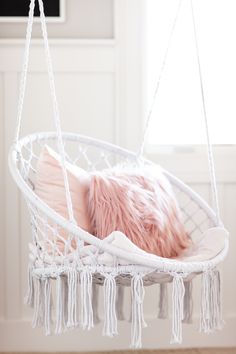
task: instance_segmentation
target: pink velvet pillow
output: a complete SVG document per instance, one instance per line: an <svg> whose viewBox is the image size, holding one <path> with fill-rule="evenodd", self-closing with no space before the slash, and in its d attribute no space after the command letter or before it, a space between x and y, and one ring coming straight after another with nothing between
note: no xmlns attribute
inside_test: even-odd
<svg viewBox="0 0 236 354"><path fill-rule="evenodd" d="M58 154L49 147L45 145L40 155L37 166L36 171L35 193L50 207L62 216L68 219L68 213L62 169L60 163L60 158ZM71 195L74 214L75 219L78 225L86 231L91 232L90 227L89 216L87 210L87 197L90 181L90 177L88 173L82 169L72 164L66 163L66 167L68 175L69 186ZM68 233L62 228L58 230L59 236L55 241L53 234L49 235L49 239L53 239L60 251L63 252L65 243L62 239L68 240ZM72 242L72 247L75 247L75 241Z"/></svg>
<svg viewBox="0 0 236 354"><path fill-rule="evenodd" d="M190 245L191 241L184 228L181 218L181 214L176 200L171 187L167 179L159 169L144 168L135 170L113 169L95 173L91 177L89 196L89 209L93 232L96 236L103 239L113 231L122 231L132 242L145 251L154 254L164 257L177 257Z"/></svg>

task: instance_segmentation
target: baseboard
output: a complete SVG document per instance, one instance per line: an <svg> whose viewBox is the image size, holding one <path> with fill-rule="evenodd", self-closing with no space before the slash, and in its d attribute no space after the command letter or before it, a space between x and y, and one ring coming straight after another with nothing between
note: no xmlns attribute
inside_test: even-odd
<svg viewBox="0 0 236 354"><path fill-rule="evenodd" d="M130 342L130 324L121 322L119 325L119 335L113 339L102 336L102 325L97 326L89 332L85 331L77 330L70 331L60 336L50 336L46 337L41 329L32 329L29 320L21 321L6 321L0 320L0 352L68 352L113 350L128 349ZM183 344L178 346L169 344L170 338L171 324L169 320L152 320L148 321L148 328L143 330L143 347L147 349L183 348L206 347L236 347L236 318L232 317L227 319L225 326L223 330L209 335L202 334L198 332L198 321L191 325L183 325L183 335L184 339Z"/></svg>

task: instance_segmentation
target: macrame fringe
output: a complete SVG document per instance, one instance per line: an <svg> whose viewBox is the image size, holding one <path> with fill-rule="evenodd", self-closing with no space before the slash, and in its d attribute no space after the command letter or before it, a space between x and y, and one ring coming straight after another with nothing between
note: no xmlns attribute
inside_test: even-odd
<svg viewBox="0 0 236 354"><path fill-rule="evenodd" d="M118 334L117 327L116 305L116 286L115 275L109 274L105 274L104 285L104 318L103 335L105 335L111 337Z"/></svg>
<svg viewBox="0 0 236 354"><path fill-rule="evenodd" d="M67 301L68 295L67 297L68 292L67 281L67 277L65 276L59 275L56 281L56 317L55 334L62 334L66 329L67 317L68 319L67 313L68 313L66 304L68 303Z"/></svg>
<svg viewBox="0 0 236 354"><path fill-rule="evenodd" d="M75 328L78 324L78 272L74 269L70 269L67 274L59 275L56 281L56 318L55 333L60 335L68 328ZM219 271L215 269L202 273L201 315L200 330L206 333L222 328L221 287L220 275ZM28 275L28 291L25 300L30 306L34 305L34 313L32 323L33 327L44 326L46 336L51 334L52 312L52 287L50 278L38 278L32 275L32 268L29 266ZM173 274L172 303L172 332L171 343L182 343L182 322L187 323L192 323L193 302L192 295L192 281L184 281L183 275L177 274ZM111 337L117 334L117 323L118 319L124 319L123 308L124 288L116 285L115 275L104 273L104 319L103 334ZM80 274L80 324L83 329L91 329L95 323L99 323L98 308L98 296L99 290L98 285L92 283L93 277L92 272L88 269L84 269ZM141 348L142 344L142 328L146 326L143 315L144 288L143 283L142 274L137 273L132 276L131 283L131 294L132 298L131 315L131 347L136 348ZM167 284L163 283L160 287L159 310L158 318L166 318L168 313L168 301Z"/></svg>
<svg viewBox="0 0 236 354"><path fill-rule="evenodd" d="M214 331L222 328L223 323L222 316L221 293L221 283L220 274L218 270L213 270L202 273L202 283L201 306L201 312L200 327L200 331L206 333L210 333Z"/></svg>
<svg viewBox="0 0 236 354"><path fill-rule="evenodd" d="M45 302L44 301L44 280L35 277L34 282L34 311L32 323L32 327L34 328L43 326L44 322L44 310L45 312L44 306Z"/></svg>
<svg viewBox="0 0 236 354"><path fill-rule="evenodd" d="M52 304L51 283L49 278L46 278L44 281L44 322L45 333L46 335L50 335L51 334L52 312Z"/></svg>
<svg viewBox="0 0 236 354"><path fill-rule="evenodd" d="M117 285L116 296L116 312L117 318L120 322L121 321L125 320L124 311L124 287L122 286Z"/></svg>
<svg viewBox="0 0 236 354"><path fill-rule="evenodd" d="M160 285L159 302L159 307L158 318L162 319L166 319L168 316L168 293L167 284L165 283L161 283Z"/></svg>
<svg viewBox="0 0 236 354"><path fill-rule="evenodd" d="M145 291L144 290L142 275L140 274L135 274L132 278L131 283L132 305L132 313L131 334L131 347L134 348L141 348L142 346L142 328L146 327L147 326L144 320L143 311L143 303Z"/></svg>
<svg viewBox="0 0 236 354"><path fill-rule="evenodd" d="M67 327L70 328L74 328L78 326L77 304L78 294L78 278L77 271L74 269L70 269L67 274L68 278L68 312Z"/></svg>
<svg viewBox="0 0 236 354"><path fill-rule="evenodd" d="M183 304L185 289L183 280L182 276L177 274L178 275L174 275L173 281L172 298L172 334L171 343L182 343L182 331L183 309Z"/></svg>
<svg viewBox="0 0 236 354"><path fill-rule="evenodd" d="M90 330L93 326L94 328L93 318L92 297L92 274L87 268L80 273L80 280L81 300L80 308L81 310L80 314L81 320L81 325L83 329L87 329Z"/></svg>
<svg viewBox="0 0 236 354"><path fill-rule="evenodd" d="M99 285L95 284L93 284L92 289L92 301L93 315L93 319L94 325L100 323L100 319L98 310L99 302Z"/></svg>
<svg viewBox="0 0 236 354"><path fill-rule="evenodd" d="M30 264L28 268L28 272L27 283L28 283L26 297L25 295L24 303L31 307L35 306L34 305L34 281L32 273L32 268Z"/></svg>
<svg viewBox="0 0 236 354"><path fill-rule="evenodd" d="M192 281L187 281L185 282L184 283L185 290L184 297L184 312L183 323L189 324L192 323L193 304L192 289Z"/></svg>

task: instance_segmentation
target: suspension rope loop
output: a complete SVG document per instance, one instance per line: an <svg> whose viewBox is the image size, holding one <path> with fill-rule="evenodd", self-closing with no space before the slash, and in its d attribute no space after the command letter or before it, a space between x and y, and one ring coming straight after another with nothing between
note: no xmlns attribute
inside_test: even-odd
<svg viewBox="0 0 236 354"><path fill-rule="evenodd" d="M199 48L198 41L196 25L194 9L193 0L191 0L191 10L193 27L195 44L196 53L197 57L198 69L200 85L203 112L204 118L205 128L207 143L208 161L210 177L211 186L213 202L213 206L216 214L217 224L220 226L222 223L220 217L219 204L219 200L217 186L216 182L215 167L211 139L210 140L209 125L207 111L206 106L205 95L203 82L201 65Z"/></svg>
<svg viewBox="0 0 236 354"><path fill-rule="evenodd" d="M209 126L207 112L206 108L204 88L203 83L201 66L199 50L195 18L193 4L193 0L191 0L191 7L192 19L194 34L194 38L197 58L199 78L200 84L202 103L206 135L207 142L208 160L209 169L211 186L213 202L213 207L215 211L217 223L220 227L222 224L220 217L219 206L219 200L216 181L215 169L214 160L211 141L209 131ZM145 127L143 138L140 148L137 154L137 158L138 160L142 157L146 140L150 126L151 119L161 81L166 64L171 43L176 26L177 21L179 16L180 8L183 0L179 0L178 6L168 41L165 53L160 72L151 102L150 108L148 112Z"/></svg>
<svg viewBox="0 0 236 354"><path fill-rule="evenodd" d="M151 102L150 108L149 108L146 121L143 138L140 148L137 154L137 158L140 159L143 154L145 144L148 134L150 126L153 111L156 101L157 95L159 91L160 84L164 71L168 57L169 51L176 26L180 11L181 6L182 4L182 0L179 0L179 1L174 19L171 29L166 48L163 60L161 67L160 73L158 77L156 85L153 96Z"/></svg>
<svg viewBox="0 0 236 354"><path fill-rule="evenodd" d="M61 157L61 161L60 161L63 173L63 176L66 196L67 206L70 221L76 224L74 217L73 209L70 191L69 186L68 175L66 169L66 162L64 145L63 141L62 134L60 119L58 104L56 94L54 75L52 66L52 62L48 39L46 23L44 11L43 0L38 0L39 5L41 25L43 38L44 42L45 54L49 81L51 96L53 104L53 114L54 122L56 129L58 137L58 149Z"/></svg>
<svg viewBox="0 0 236 354"><path fill-rule="evenodd" d="M63 141L62 134L59 111L56 93L54 76L53 72L51 55L49 46L43 2L42 0L38 0L40 13L40 19L43 39L44 43L44 47L47 69L49 80L50 90L53 106L53 117L58 139L57 141L58 145L58 150L61 158L60 162L62 170L65 189L66 198L69 220L76 224L74 217L72 201L70 192L69 185L68 177L66 169L66 162L64 145ZM35 0L31 0L29 10L27 29L25 48L24 52L23 65L20 83L20 88L18 105L16 130L15 137L15 142L18 142L19 138L22 120L22 114L26 88L27 77L29 62L29 53L30 45L32 34L32 30L34 15Z"/></svg>

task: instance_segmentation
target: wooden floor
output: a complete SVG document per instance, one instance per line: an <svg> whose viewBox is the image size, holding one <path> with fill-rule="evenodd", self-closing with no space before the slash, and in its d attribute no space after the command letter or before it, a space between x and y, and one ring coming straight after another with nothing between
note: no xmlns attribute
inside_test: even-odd
<svg viewBox="0 0 236 354"><path fill-rule="evenodd" d="M137 350L138 354L236 354L236 348L232 348L228 349L224 348L217 349L211 348L213 349L192 349L172 350L144 350L138 351ZM130 351L126 351L125 354L132 354L132 352ZM118 352L115 353L117 354L122 354L122 351Z"/></svg>
<svg viewBox="0 0 236 354"><path fill-rule="evenodd" d="M236 354L236 348L232 348L228 349L224 348L217 349L211 348L213 349L192 349L172 350L142 350L138 351L137 350L138 354ZM131 354L135 352L129 351L124 351L126 352L119 351L117 352L113 352L113 354Z"/></svg>
<svg viewBox="0 0 236 354"><path fill-rule="evenodd" d="M236 354L236 348L221 348L213 349L215 348L210 349L206 349L202 348L204 349L192 349L172 350L141 350L113 351L102 352L82 353L79 354L132 354L136 353L141 354Z"/></svg>
<svg viewBox="0 0 236 354"><path fill-rule="evenodd" d="M76 352L70 353L59 353L62 354L135 354L133 353L142 354L236 354L236 348L213 348L209 349L203 348L201 349L185 349L175 350L177 349L171 350L139 350L115 351L93 352L83 352L74 353ZM17 352L11 353L9 352L5 353L1 353L0 351L0 354L24 354L22 353L15 353ZM27 351L27 354L53 354L51 353L28 353ZM52 353L55 354L57 353Z"/></svg>
<svg viewBox="0 0 236 354"><path fill-rule="evenodd" d="M131 350L123 351L113 351L103 352L89 353L92 354L134 354L135 352L139 354L236 354L236 348L220 348L215 349L214 348L210 349L192 349L172 350L140 350L134 351L136 350L130 351Z"/></svg>

